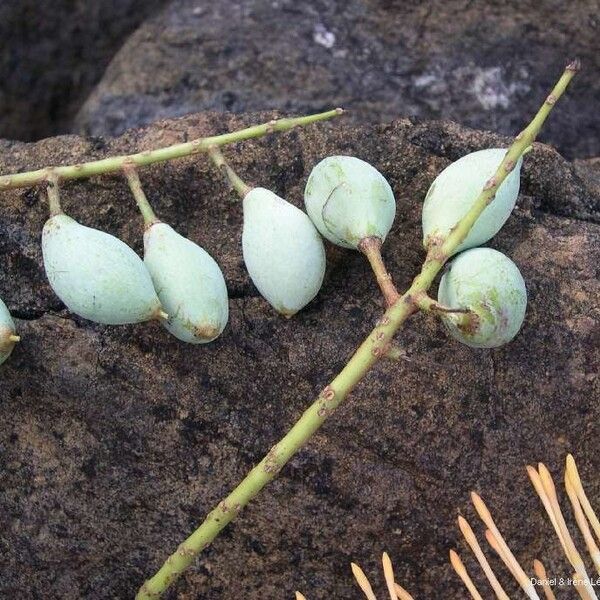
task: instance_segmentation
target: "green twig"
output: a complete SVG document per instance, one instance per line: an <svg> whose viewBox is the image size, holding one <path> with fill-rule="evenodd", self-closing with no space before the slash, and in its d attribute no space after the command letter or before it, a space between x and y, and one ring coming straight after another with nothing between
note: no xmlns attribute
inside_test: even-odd
<svg viewBox="0 0 600 600"><path fill-rule="evenodd" d="M143 166L205 152L212 146L221 146L263 136L275 132L287 131L295 127L308 125L315 122L329 119L344 113L340 107L323 113L293 118L284 118L233 132L199 139L162 148L129 155L117 156L89 162L66 166L49 167L39 170L0 176L0 190L34 186L47 180L51 171L62 180L77 179L119 171L127 164L131 164L137 167Z"/></svg>
<svg viewBox="0 0 600 600"><path fill-rule="evenodd" d="M159 222L159 220L151 207L143 190L137 170L133 164L126 164L123 168L123 172L127 179L131 191L142 215L146 227L149 227L153 224Z"/></svg>
<svg viewBox="0 0 600 600"><path fill-rule="evenodd" d="M216 167L224 172L229 182L242 199L249 193L251 189L237 174L228 163L219 149L215 146L208 149L209 156Z"/></svg>
<svg viewBox="0 0 600 600"><path fill-rule="evenodd" d="M51 172L47 175L47 192L49 211L51 216L55 216L63 213L60 200L59 184L59 180L55 173Z"/></svg>
<svg viewBox="0 0 600 600"><path fill-rule="evenodd" d="M476 220L493 197L495 191L526 147L532 143L555 102L563 93L578 68L578 63L572 63L567 68L543 106L530 124L517 138L511 147L496 174L488 183L470 210L441 244L430 249L420 273L413 281L411 287L388 308L380 320L343 369L324 389L291 429L248 474L238 486L208 515L206 519L178 548L166 561L154 576L147 580L137 594L137 600L150 600L158 598L175 581L205 547L209 545L219 533L279 472L290 459L315 433L377 361L388 354L393 336L408 317L419 309L415 298L427 291L450 254L464 239Z"/></svg>
<svg viewBox="0 0 600 600"><path fill-rule="evenodd" d="M442 304L432 298L426 292L422 292L414 296L414 301L420 310L432 313L438 316L445 315L451 319L456 325L462 329L469 331L475 331L479 325L480 321L479 316L473 311L467 308L459 307L449 307Z"/></svg>

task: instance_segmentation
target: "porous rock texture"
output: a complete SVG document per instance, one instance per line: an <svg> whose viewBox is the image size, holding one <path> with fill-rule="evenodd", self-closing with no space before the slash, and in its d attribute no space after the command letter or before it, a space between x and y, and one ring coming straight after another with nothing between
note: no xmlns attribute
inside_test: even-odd
<svg viewBox="0 0 600 600"><path fill-rule="evenodd" d="M419 3L406 0L250 0L171 0L162 12L148 19L123 45L76 119L77 130L96 135L116 135L130 127L201 110L240 111L274 109L306 112L337 104L350 109L349 118L357 122L382 123L399 117L448 118L469 126L512 134L537 108L568 60L578 55L584 64L577 95L569 100L548 126L546 139L568 157L600 156L600 131L596 116L600 85L597 75L600 68L600 24L597 0L576 0L566 4L557 0L513 0L505 1L427 0Z"/></svg>
<svg viewBox="0 0 600 600"><path fill-rule="evenodd" d="M22 341L0 371L0 597L16 599L35 598L88 599L131 598L142 582L283 434L345 362L382 313L381 300L363 256L328 245L328 274L316 300L290 320L278 316L255 291L243 266L240 247L242 207L203 155L144 169L140 174L150 200L164 220L206 248L222 265L230 292L231 320L223 335L211 345L191 346L179 342L157 324L114 327L97 326L68 313L50 290L43 272L39 238L47 212L41 191L19 190L0 193L0 294L15 315ZM415 315L397 335L408 359L379 363L303 450L183 576L167 597L204 600L292 598L296 588L313 600L361 597L350 576L350 560L361 563L384 598L379 559L384 549L392 556L399 580L419 598L466 598L447 562L448 549L457 546L468 556L454 523L458 512L467 515L483 543L483 531L467 501L470 489L481 492L514 550L527 569L537 556L554 575L571 574L523 468L543 460L561 482L566 452L574 452L592 504L600 508L599 285L600 233L595 165L571 165L549 147L537 143L525 162L518 208L492 244L516 261L527 283L530 300L523 330L511 344L496 350L474 350L451 340L433 318ZM266 186L301 206L302 188L313 165L328 154L351 153L374 164L388 179L398 199L397 217L383 253L398 286L405 290L421 265L420 207L430 182L450 161L469 151L507 142L504 138L443 123L400 120L385 126L352 126L342 120L248 142L226 152L247 181ZM108 141L67 136L31 144L4 142L0 145L0 173L151 148L268 120L273 114L242 116L200 114L152 125ZM64 210L82 222L116 234L141 252L142 224L122 176L107 176L63 185ZM505 571L495 562L509 591L515 591Z"/></svg>

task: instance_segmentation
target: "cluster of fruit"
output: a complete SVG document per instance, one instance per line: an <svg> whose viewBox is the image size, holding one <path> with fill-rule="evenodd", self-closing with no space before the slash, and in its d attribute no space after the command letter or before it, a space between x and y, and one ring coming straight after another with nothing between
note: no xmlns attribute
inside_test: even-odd
<svg viewBox="0 0 600 600"><path fill-rule="evenodd" d="M221 334L228 320L228 298L224 275L215 260L202 248L157 219L144 198L136 175L130 182L136 198L141 194L147 210L140 204L146 220L143 261L126 243L111 235L81 224L61 211L57 183L51 181L48 190L52 215L43 228L42 246L45 271L53 290L73 313L95 322L114 325L158 319L177 339L194 344L209 343ZM381 173L366 162L351 156L330 156L317 164L307 180L304 199L308 215L269 190L245 186L221 157L221 163L243 197L242 254L251 279L264 298L279 312L289 318L313 300L322 285L325 269L325 252L321 236L340 246L360 250L364 240L376 238L382 244L390 230L396 213L396 202L391 187ZM448 266L439 285L438 300L441 317L454 337L473 347L495 347L510 341L518 331L525 315L526 289L519 270L509 258L490 248L473 248L489 240L499 231L515 205L519 188L520 160L500 187L493 202L486 208L456 251L463 251ZM423 236L426 249L445 240L501 163L506 150L490 149L471 153L448 166L432 183L423 205ZM18 338L8 310L0 304L0 363L7 358Z"/></svg>
<svg viewBox="0 0 600 600"><path fill-rule="evenodd" d="M475 347L497 347L510 341L519 330L524 319L527 297L524 281L517 267L508 257L490 248L473 248L488 241L500 230L514 208L519 193L520 159L498 190L493 201L487 206L456 251L464 251L450 263L440 282L438 300L441 317L454 337L465 344ZM365 239L374 237L383 242L392 226L396 206L391 188L382 175L371 166L356 158L339 156L326 158L315 167L310 176L305 191L305 203L309 216L322 234L332 242L344 247L359 249ZM498 169L506 153L506 149L488 149L469 154L448 166L433 182L425 199L422 216L424 248L442 244L456 225L468 212L482 189ZM469 311L469 318L465 319L465 311Z"/></svg>

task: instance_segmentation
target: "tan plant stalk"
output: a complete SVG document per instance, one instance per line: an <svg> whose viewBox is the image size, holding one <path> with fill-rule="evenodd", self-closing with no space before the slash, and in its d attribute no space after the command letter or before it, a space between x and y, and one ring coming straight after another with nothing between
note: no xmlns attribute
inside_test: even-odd
<svg viewBox="0 0 600 600"><path fill-rule="evenodd" d="M488 509L477 494L472 493L472 500L476 510L486 527L485 536L490 546L499 556L512 576L526 593L529 598L539 598L536 586L542 589L546 600L558 600L552 588L553 583L541 561L533 560L533 568L536 578L535 585L520 565L500 533ZM527 466L527 471L536 491L540 497L567 558L571 562L577 551L562 517L557 517L560 507L553 497L553 493L554 485L549 472L544 465L540 464L537 470ZM565 475L565 487L573 508L579 528L586 543L591 559L595 564L596 542L590 539L591 533L590 522L597 518L588 501L588 514L574 503L576 493L569 478L576 469L573 457L568 454ZM511 600L498 581L466 518L458 517L458 525L468 545L477 559L495 595L498 600ZM382 560L386 586L393 600L413 600L412 596L395 580L390 559L385 552ZM450 561L453 568L467 589L472 599L479 600L483 598L456 551L450 550ZM596 598L593 581L584 576L583 559L575 573L571 575L572 585L582 600L593 600ZM353 563L352 570L356 580L369 600L377 600L371 585L360 567ZM307 600L297 591L297 600ZM579 480L579 494L585 494ZM391 591L395 590L395 597Z"/></svg>

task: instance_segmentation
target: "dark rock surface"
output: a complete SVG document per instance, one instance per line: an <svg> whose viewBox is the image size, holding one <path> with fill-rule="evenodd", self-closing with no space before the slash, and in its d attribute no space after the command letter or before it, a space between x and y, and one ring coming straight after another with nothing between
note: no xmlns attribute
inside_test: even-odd
<svg viewBox="0 0 600 600"><path fill-rule="evenodd" d="M89 599L132 598L139 585L282 434L344 363L381 313L379 296L363 259L357 253L329 248L329 270L319 298L290 321L277 316L254 290L243 267L240 247L241 209L203 156L144 169L141 178L159 215L212 253L223 267L231 295L231 321L220 340L202 348L183 345L155 324L108 328L83 321L66 312L45 282L39 242L46 211L41 194L32 189L0 193L0 294L17 317L22 342L0 370L0 597L18 600L33 598ZM460 539L454 521L459 510L477 524L467 500L470 489L480 490L524 566L538 556L554 574L570 574L524 471L525 464L545 461L560 481L566 452L574 452L592 503L600 508L599 293L600 226L592 221L600 198L591 166L573 166L548 147L538 144L526 160L519 207L492 245L514 258L526 278L530 299L524 330L509 346L491 351L475 351L448 339L439 323L417 315L398 335L411 360L378 365L309 444L185 575L169 597L206 600L291 598L299 588L312 600L360 597L351 579L349 561L360 562L384 594L378 562L383 549L392 555L399 579L419 598L466 598L461 585L447 564L447 552ZM450 160L467 151L499 143L499 137L440 123L416 124L404 119L388 126L350 126L342 121L246 143L227 152L247 180L270 187L299 205L306 176L317 161L330 153L353 153L375 164L388 178L398 198L398 218L385 246L385 257L399 287L405 289L421 264L420 205L431 180ZM154 125L106 142L69 136L30 144L0 143L0 173L150 148L266 120L272 116L238 117L206 114ZM64 209L84 223L113 232L141 251L141 223L122 177L108 176L63 186Z"/></svg>
<svg viewBox="0 0 600 600"><path fill-rule="evenodd" d="M77 130L95 135L120 134L124 129L156 120L202 110L240 111L274 109L302 112L320 110L323 106L341 105L351 110L349 117L358 122L380 123L400 117L447 118L472 127L514 134L547 93L568 59L579 55L585 67L576 93L563 104L561 111L548 127L547 139L567 157L600 156L600 131L597 118L597 100L600 95L600 28L598 0L577 0L566 5L558 0L493 1L435 0L416 2L385 0L256 0L209 2L202 0L173 0L162 12L142 25L114 58L100 84L83 107L77 119Z"/></svg>
<svg viewBox="0 0 600 600"><path fill-rule="evenodd" d="M164 4L166 0L96 0L92 1L58 0L16 0L0 2L0 38L2 45L0 56L0 136L12 139L32 140L67 131L75 113L102 75L107 64L126 38L145 18Z"/></svg>

